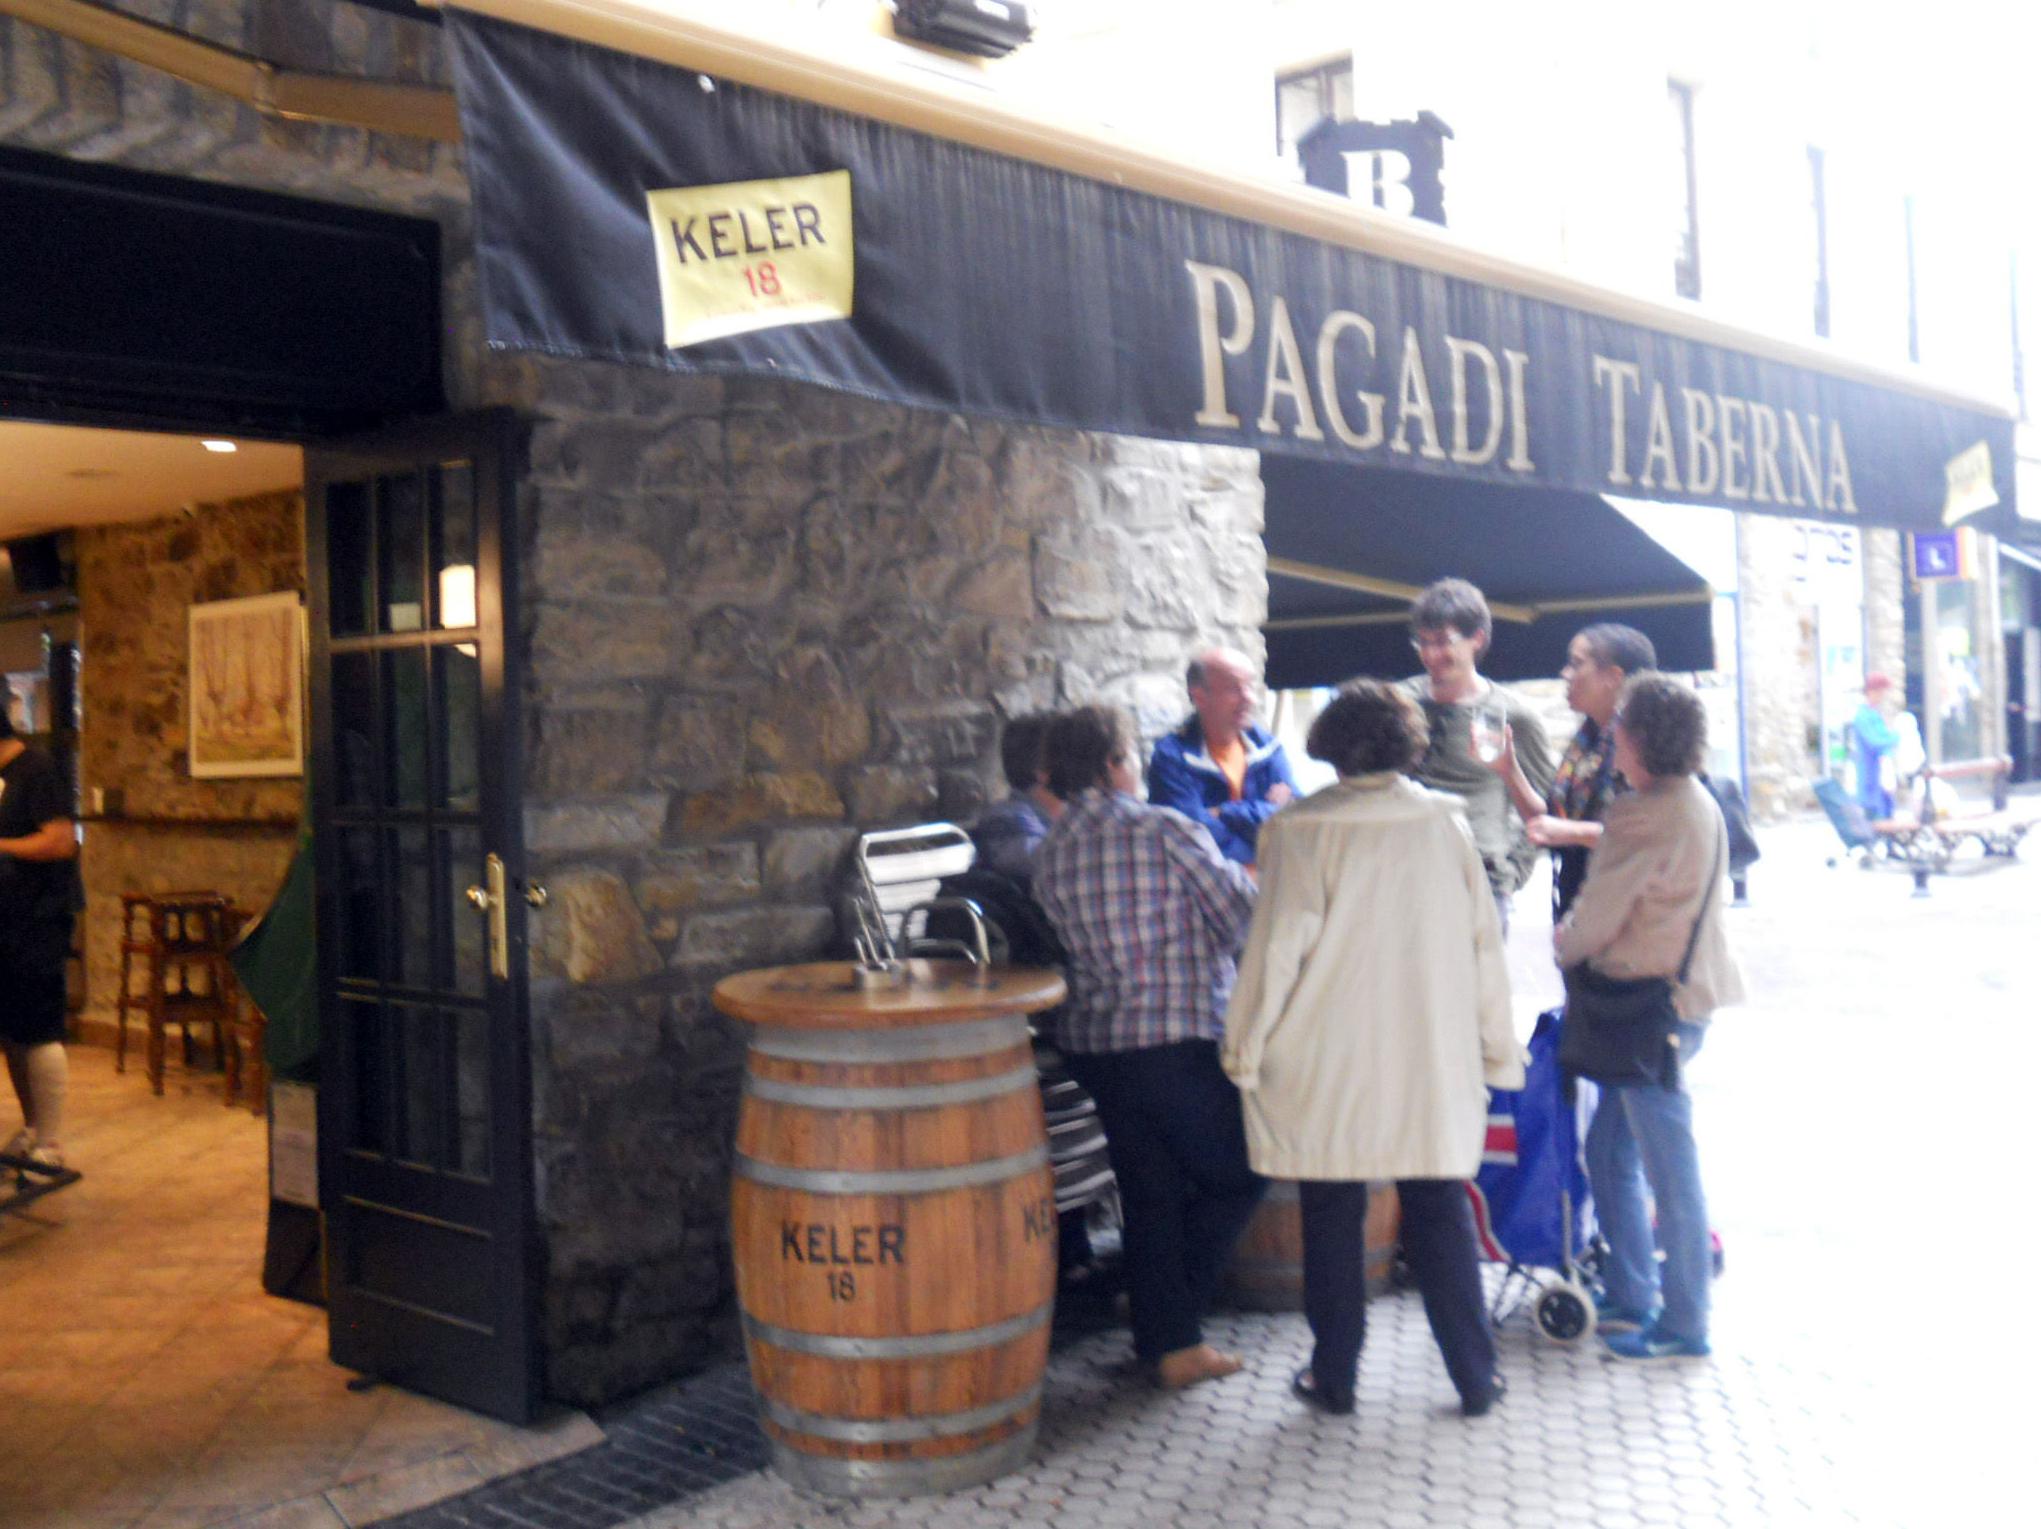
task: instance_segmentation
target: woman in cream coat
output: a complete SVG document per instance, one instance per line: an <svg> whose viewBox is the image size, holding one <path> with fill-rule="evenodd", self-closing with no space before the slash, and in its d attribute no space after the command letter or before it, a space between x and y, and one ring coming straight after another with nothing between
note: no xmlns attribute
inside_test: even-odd
<svg viewBox="0 0 2041 1529"><path fill-rule="evenodd" d="M1470 1203L1463 1187L1478 1167L1487 1123L1487 1087L1522 1087L1522 1052L1513 1032L1507 974L1490 886L1458 798L1422 787L1400 775L1426 748L1425 720L1410 699L1375 681L1355 681L1344 688L1312 727L1307 751L1337 768L1341 780L1268 820L1259 843L1260 895L1227 1018L1223 1065L1242 1091L1249 1155L1257 1173L1300 1181L1307 1313L1314 1336L1313 1358L1292 1383L1299 1397L1329 1412L1351 1412L1365 1325L1363 1233L1369 1179L1398 1181L1403 1247L1465 1415L1485 1414L1503 1390L1482 1298Z"/></svg>

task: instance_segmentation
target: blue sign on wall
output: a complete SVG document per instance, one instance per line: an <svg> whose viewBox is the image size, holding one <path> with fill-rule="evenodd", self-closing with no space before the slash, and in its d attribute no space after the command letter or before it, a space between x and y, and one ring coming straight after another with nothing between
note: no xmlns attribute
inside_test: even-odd
<svg viewBox="0 0 2041 1529"><path fill-rule="evenodd" d="M1970 532L1962 528L1953 528L1946 531L1915 533L1910 536L1912 573L1915 580L1922 582L1968 578L1971 574Z"/></svg>

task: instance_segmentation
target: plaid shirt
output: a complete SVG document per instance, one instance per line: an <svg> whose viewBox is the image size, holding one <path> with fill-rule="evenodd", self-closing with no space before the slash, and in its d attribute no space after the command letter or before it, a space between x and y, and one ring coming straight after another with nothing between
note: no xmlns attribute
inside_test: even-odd
<svg viewBox="0 0 2041 1529"><path fill-rule="evenodd" d="M1183 815L1101 787L1073 797L1037 851L1034 891L1070 954L1070 994L1057 1039L1066 1051L1082 1053L1131 1050L1190 1039L1219 1039L1236 972L1235 959L1250 921L1256 891L1244 868L1223 858L1208 831Z"/></svg>

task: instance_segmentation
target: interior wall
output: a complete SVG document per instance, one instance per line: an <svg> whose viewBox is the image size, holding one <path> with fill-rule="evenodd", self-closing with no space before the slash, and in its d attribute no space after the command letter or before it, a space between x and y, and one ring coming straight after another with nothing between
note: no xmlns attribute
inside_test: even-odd
<svg viewBox="0 0 2041 1529"><path fill-rule="evenodd" d="M289 862L303 801L303 778L192 779L187 758L188 610L193 604L287 590L302 594L305 584L302 493L294 491L209 506L137 524L77 532L82 666L81 782L86 822L81 866L86 889L86 999L81 1039L110 1040L118 993L121 893L214 889L254 912L267 906Z"/></svg>

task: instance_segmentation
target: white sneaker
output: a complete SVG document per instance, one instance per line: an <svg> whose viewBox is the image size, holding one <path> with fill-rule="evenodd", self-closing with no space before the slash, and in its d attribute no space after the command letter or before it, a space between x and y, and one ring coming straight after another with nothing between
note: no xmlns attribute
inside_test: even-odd
<svg viewBox="0 0 2041 1529"><path fill-rule="evenodd" d="M65 1166L64 1156L61 1147L54 1145L39 1145L28 1154L30 1161L43 1168L57 1170L62 1170Z"/></svg>
<svg viewBox="0 0 2041 1529"><path fill-rule="evenodd" d="M35 1134L25 1126L0 1149L0 1156L24 1158L31 1156L35 1146Z"/></svg>

